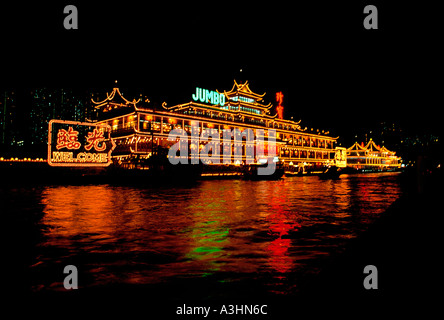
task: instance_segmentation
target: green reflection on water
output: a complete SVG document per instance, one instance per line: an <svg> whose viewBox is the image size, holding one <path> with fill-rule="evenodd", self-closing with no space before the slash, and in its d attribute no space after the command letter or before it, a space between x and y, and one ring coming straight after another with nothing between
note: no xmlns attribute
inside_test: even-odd
<svg viewBox="0 0 444 320"><path fill-rule="evenodd" d="M224 243L228 242L229 228L220 228L215 221L208 221L205 227L201 228L195 228L192 232L191 237L194 241L194 245L192 249L186 253L185 257L193 262L198 262L201 264L200 269L204 271L200 274L203 278L209 276L220 270L221 266L225 263L217 260L227 254L224 251ZM210 228L213 230L208 230Z"/></svg>

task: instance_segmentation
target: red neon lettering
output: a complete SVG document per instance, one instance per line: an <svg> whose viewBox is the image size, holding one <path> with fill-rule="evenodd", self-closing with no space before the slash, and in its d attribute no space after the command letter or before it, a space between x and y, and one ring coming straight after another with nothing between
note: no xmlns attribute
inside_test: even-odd
<svg viewBox="0 0 444 320"><path fill-rule="evenodd" d="M57 143L56 147L58 151L59 150L63 148L72 149L79 149L81 145L81 144L78 140L78 136L79 132L72 129L74 128L70 127L69 127L68 131L67 131L63 129L59 129L57 136Z"/></svg>
<svg viewBox="0 0 444 320"><path fill-rule="evenodd" d="M93 146L97 152L103 151L106 149L106 145L104 142L104 135L103 131L96 129L95 128L93 132L88 132L88 136L87 136L86 140L89 144L85 146L85 150L89 151ZM101 142L101 146L99 146L100 141Z"/></svg>
<svg viewBox="0 0 444 320"><path fill-rule="evenodd" d="M283 97L284 97L282 92L277 92L276 95L276 101L278 104L276 108L276 109L278 116L279 119L283 119L283 113L284 107L282 105L283 101Z"/></svg>

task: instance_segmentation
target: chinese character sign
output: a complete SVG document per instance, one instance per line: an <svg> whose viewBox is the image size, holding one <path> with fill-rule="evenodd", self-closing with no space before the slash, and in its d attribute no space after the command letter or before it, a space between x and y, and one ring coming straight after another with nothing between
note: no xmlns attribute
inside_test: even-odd
<svg viewBox="0 0 444 320"><path fill-rule="evenodd" d="M276 100L277 104L276 108L277 114L279 119L283 119L283 114L284 108L282 104L283 102L283 98L284 96L282 92L277 92L276 95Z"/></svg>
<svg viewBox="0 0 444 320"><path fill-rule="evenodd" d="M58 130L57 137L57 144L56 146L57 150L64 148L67 148L68 150L75 149L79 149L81 145L78 141L78 131L74 131L72 127L69 127L68 131L63 129Z"/></svg>
<svg viewBox="0 0 444 320"><path fill-rule="evenodd" d="M51 120L49 124L48 143L48 163L53 166L79 166L88 167L107 166L111 164L111 153L115 147L115 143L110 136L111 127L107 125L103 125L70 121L58 120Z"/></svg>
<svg viewBox="0 0 444 320"><path fill-rule="evenodd" d="M93 132L88 132L88 137L87 135L86 140L89 144L85 146L85 150L89 151L93 147L98 152L104 151L106 149L106 145L103 140L105 140L103 131L99 131L98 129L94 129ZM98 145L100 144L101 146Z"/></svg>

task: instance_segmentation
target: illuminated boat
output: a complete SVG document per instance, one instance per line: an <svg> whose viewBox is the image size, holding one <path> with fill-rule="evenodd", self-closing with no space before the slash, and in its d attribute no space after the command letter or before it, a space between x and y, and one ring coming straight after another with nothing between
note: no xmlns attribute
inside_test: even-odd
<svg viewBox="0 0 444 320"><path fill-rule="evenodd" d="M384 146L380 147L371 139L364 147L364 143L358 144L357 142L347 149L347 167L355 169L357 171L365 172L388 171L394 171L400 169L402 161L400 157L396 156L396 152L390 151Z"/></svg>
<svg viewBox="0 0 444 320"><path fill-rule="evenodd" d="M159 107L153 107L146 97L130 100L126 99L117 87L102 100L97 100L94 96L92 101L97 111L97 123L111 126L111 136L116 145L111 157L114 165L127 169L142 169L144 161L154 156L159 149L169 149L176 144L180 144L180 150L189 149L188 153L178 155L181 164L196 165L193 156L197 155L198 163L205 163L203 170L213 173L219 170L226 170L227 163L233 166L243 166L253 158L257 160L259 155L267 156L270 154L278 156L284 163L292 162L296 165L306 163L312 168L321 168L328 162L334 161L337 137L331 137L327 131L302 128L299 121L287 120L283 118L283 93L276 93L276 105L264 103L265 94L257 94L250 89L248 81L244 83L235 83L230 91L214 91L198 88L190 96L192 101L169 107L164 103ZM232 132L232 140L228 143L220 143L217 149L212 149L204 155L203 151L209 143L207 139L202 139L204 133L208 132L223 141L225 131ZM250 131L255 138L252 144L248 142L244 133ZM275 131L275 140L270 144L268 133ZM178 131L184 134L171 138L171 134ZM264 143L257 143L260 137ZM272 107L276 113L272 114Z"/></svg>

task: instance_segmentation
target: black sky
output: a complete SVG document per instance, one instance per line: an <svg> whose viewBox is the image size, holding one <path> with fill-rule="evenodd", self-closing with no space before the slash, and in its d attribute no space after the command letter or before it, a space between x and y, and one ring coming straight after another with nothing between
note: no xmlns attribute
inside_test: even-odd
<svg viewBox="0 0 444 320"><path fill-rule="evenodd" d="M85 3L76 1L67 3L1 4L1 39L4 44L1 53L1 87L69 87L111 89L116 78L127 94L145 93L155 103L166 101L169 105L189 101L196 86L212 89L229 90L234 80L249 80L252 89L260 93L267 92L268 101L273 101L275 91L283 91L286 118L292 116L314 127L332 129L342 134L348 131L343 128L371 125L375 122L401 120L407 127L438 128L442 86L442 36L438 9L425 2L388 1L330 1L290 2L286 1L250 2L167 2L143 4L139 1ZM79 12L79 30L65 30L63 26L63 7L68 4L76 5ZM365 30L363 26L363 8L368 4L376 5L379 12L379 30Z"/></svg>

